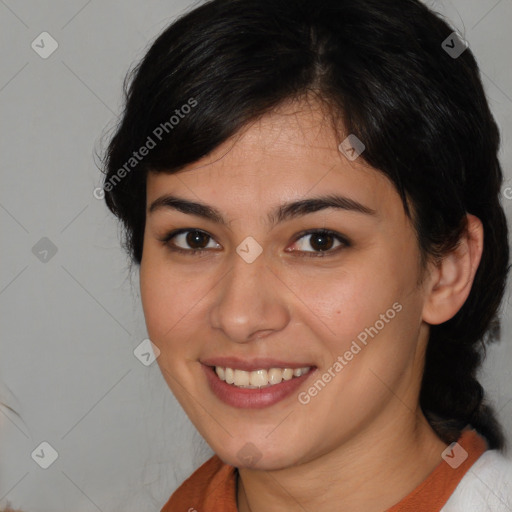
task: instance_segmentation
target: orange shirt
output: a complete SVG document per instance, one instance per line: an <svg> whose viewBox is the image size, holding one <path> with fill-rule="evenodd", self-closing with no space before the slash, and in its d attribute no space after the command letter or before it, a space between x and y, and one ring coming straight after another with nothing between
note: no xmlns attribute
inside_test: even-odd
<svg viewBox="0 0 512 512"><path fill-rule="evenodd" d="M467 453L467 458L461 463L461 453L465 455L458 447L448 452L440 463L423 482L399 502L384 512L438 512L448 500L462 478L472 465L488 447L485 441L475 430L464 430L457 442ZM218 456L214 455L193 473L172 495L161 512L238 512L236 502L236 468L222 462Z"/></svg>

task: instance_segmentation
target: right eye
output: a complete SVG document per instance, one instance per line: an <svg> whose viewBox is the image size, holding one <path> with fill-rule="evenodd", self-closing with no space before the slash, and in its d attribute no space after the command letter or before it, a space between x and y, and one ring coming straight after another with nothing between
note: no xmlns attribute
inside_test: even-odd
<svg viewBox="0 0 512 512"><path fill-rule="evenodd" d="M164 236L160 241L172 251L190 255L194 255L205 252L208 244L208 239L214 240L212 237L203 231L195 229L183 228L182 229L174 230ZM189 249L177 246L176 241L183 244L188 244L190 248Z"/></svg>

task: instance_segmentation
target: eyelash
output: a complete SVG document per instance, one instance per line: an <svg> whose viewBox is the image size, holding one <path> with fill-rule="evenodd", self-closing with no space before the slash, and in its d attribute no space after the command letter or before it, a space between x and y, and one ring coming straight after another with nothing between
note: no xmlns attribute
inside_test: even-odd
<svg viewBox="0 0 512 512"><path fill-rule="evenodd" d="M325 251L300 251L298 250L290 251L300 257L328 257L339 252L340 250L351 246L351 242L348 239L334 231L325 229L311 229L298 234L293 243L295 243L308 235L318 234L323 235L330 235L342 244L336 248ZM184 228L182 229L174 230L165 235L160 240L170 251L188 255L189 256L199 255L203 255L210 250L206 249L184 249L176 246L170 243L173 238L180 234L191 232L197 232L202 233L212 240L213 238L209 234L199 229Z"/></svg>

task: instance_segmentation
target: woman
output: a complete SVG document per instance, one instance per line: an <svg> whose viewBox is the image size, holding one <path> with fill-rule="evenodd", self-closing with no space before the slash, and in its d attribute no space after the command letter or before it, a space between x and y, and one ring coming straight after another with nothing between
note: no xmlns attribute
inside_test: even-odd
<svg viewBox="0 0 512 512"><path fill-rule="evenodd" d="M504 435L476 377L484 344L497 336L497 312L504 292L509 260L506 221L499 200L502 173L498 159L499 134L484 95L476 62L466 43L442 20L417 0L212 0L177 20L155 41L131 77L124 114L107 151L104 189L107 205L125 226L125 246L140 269L141 295L148 333L168 386L215 454L175 491L162 510L233 511L313 510L346 512L512 510L510 462L503 457Z"/></svg>

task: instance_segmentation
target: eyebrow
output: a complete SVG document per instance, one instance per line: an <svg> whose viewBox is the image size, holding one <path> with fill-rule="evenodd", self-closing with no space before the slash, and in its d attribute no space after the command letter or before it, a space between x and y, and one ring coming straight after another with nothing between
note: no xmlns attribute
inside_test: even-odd
<svg viewBox="0 0 512 512"><path fill-rule="evenodd" d="M309 198L287 203L280 205L270 212L267 217L269 225L273 225L319 211L330 208L338 209L356 212L368 215L377 215L376 211L351 198L339 195L327 195L323 196ZM183 213L201 217L221 225L227 226L227 222L219 211L212 206L199 202L195 202L169 194L166 194L154 200L148 209L149 214L161 209L171 209L179 211Z"/></svg>

